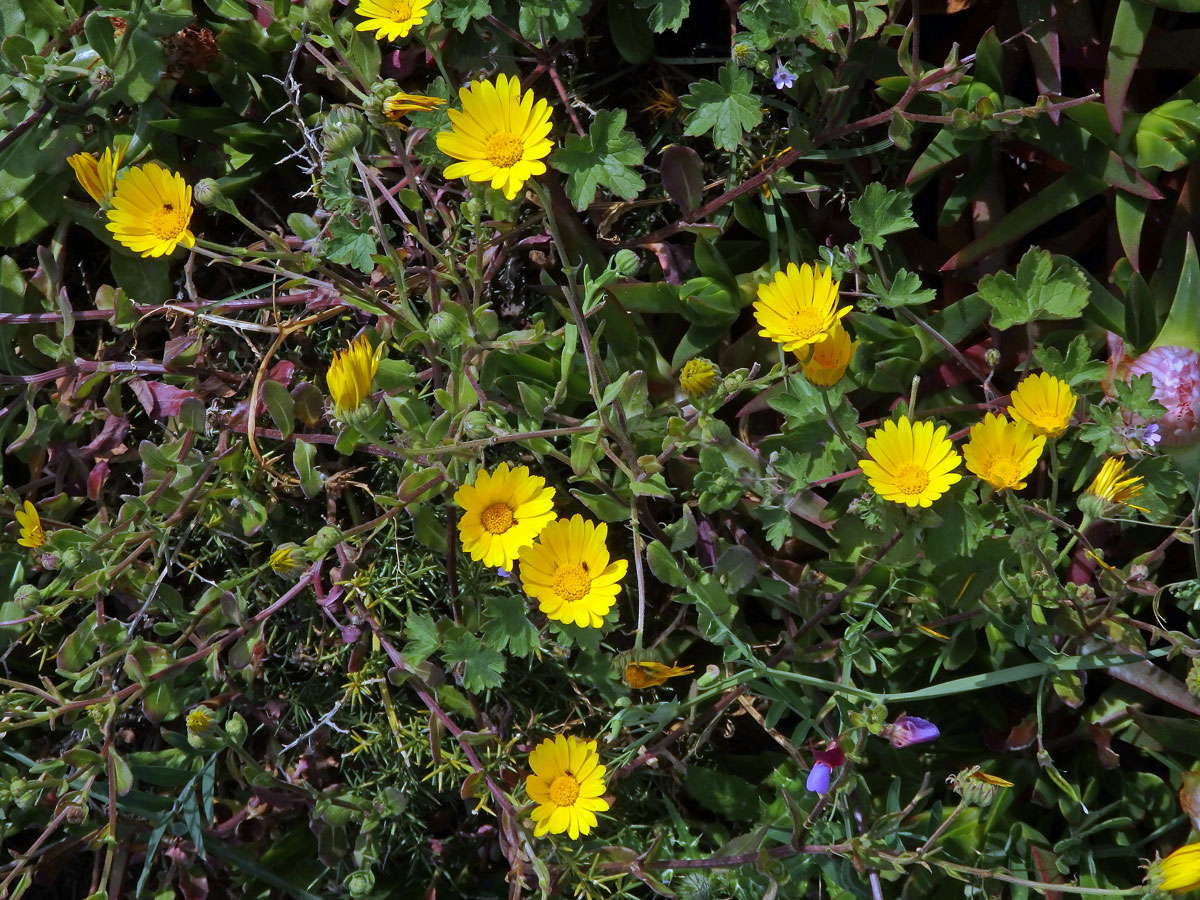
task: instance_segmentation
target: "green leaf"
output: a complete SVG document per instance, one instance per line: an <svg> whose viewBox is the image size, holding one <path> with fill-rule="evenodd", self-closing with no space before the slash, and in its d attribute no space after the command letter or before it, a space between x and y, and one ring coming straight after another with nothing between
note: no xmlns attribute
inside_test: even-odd
<svg viewBox="0 0 1200 900"><path fill-rule="evenodd" d="M649 23L655 33L661 33L668 30L677 31L689 13L690 0L637 0L637 6L644 9L649 9Z"/></svg>
<svg viewBox="0 0 1200 900"><path fill-rule="evenodd" d="M372 255L378 252L375 238L369 231L365 219L356 225L344 216L336 216L330 221L327 257L331 262L351 266L364 273L369 273L374 269L375 265Z"/></svg>
<svg viewBox="0 0 1200 900"><path fill-rule="evenodd" d="M1200 103L1187 99L1178 99L1160 105L1143 116L1137 130L1136 141L1138 166L1142 168L1155 166L1166 171L1174 171L1184 167L1200 156Z"/></svg>
<svg viewBox="0 0 1200 900"><path fill-rule="evenodd" d="M462 664L463 668L462 678L464 687L469 691L476 692L497 687L503 682L502 674L505 669L505 658L498 652L490 648L482 646L474 635L465 635L447 646L442 655L446 662L452 664Z"/></svg>
<svg viewBox="0 0 1200 900"><path fill-rule="evenodd" d="M719 83L706 79L697 82L680 101L682 106L693 111L686 121L685 136L699 136L712 131L713 141L719 149L730 151L738 146L745 132L754 128L762 122L761 98L751 92L753 78L749 71L741 69L731 62L726 64L719 72Z"/></svg>
<svg viewBox="0 0 1200 900"><path fill-rule="evenodd" d="M263 400L274 422L285 440L292 435L295 423L295 408L294 399L283 384L274 380L266 380L262 386Z"/></svg>
<svg viewBox="0 0 1200 900"><path fill-rule="evenodd" d="M320 491L323 481L323 474L314 467L315 453L315 445L302 440L296 440L293 452L293 463L300 481L301 489L307 498L315 497Z"/></svg>
<svg viewBox="0 0 1200 900"><path fill-rule="evenodd" d="M412 613L405 618L405 635L407 639L403 652L404 659L411 667L417 667L432 655L441 646L441 640L436 623L430 615L421 613Z"/></svg>
<svg viewBox="0 0 1200 900"><path fill-rule="evenodd" d="M759 808L759 802L755 786L748 781L734 774L692 765L688 769L684 784L688 794L705 807L732 820L749 820L755 817Z"/></svg>
<svg viewBox="0 0 1200 900"><path fill-rule="evenodd" d="M687 584L687 577L670 552L661 542L654 540L647 545L647 559L651 571L658 580L673 587L682 588Z"/></svg>
<svg viewBox="0 0 1200 900"><path fill-rule="evenodd" d="M483 632L486 644L496 650L506 650L515 656L528 657L539 645L539 631L529 620L526 615L526 603L522 597L514 595L502 595L489 597L486 604L487 624Z"/></svg>
<svg viewBox="0 0 1200 900"><path fill-rule="evenodd" d="M443 0L442 22L453 25L454 29L460 33L465 32L471 21L483 18L491 13L491 5L489 0Z"/></svg>
<svg viewBox="0 0 1200 900"><path fill-rule="evenodd" d="M895 273L890 290L886 287L879 276L872 274L867 277L868 289L879 297L880 304L888 308L924 304L933 301L936 296L936 291L922 288L920 277L914 273L902 268Z"/></svg>
<svg viewBox="0 0 1200 900"><path fill-rule="evenodd" d="M907 193L888 190L880 183L874 182L866 187L861 197L850 202L850 219L859 229L863 239L866 243L877 248L883 248L885 235L908 230L917 226L911 215L911 201Z"/></svg>
<svg viewBox="0 0 1200 900"><path fill-rule="evenodd" d="M1104 83L1104 102L1110 123L1115 131L1120 131L1124 119L1126 95L1153 20L1154 8L1141 0L1120 0L1115 17L1108 53Z"/></svg>
<svg viewBox="0 0 1200 900"><path fill-rule="evenodd" d="M1049 252L1034 247L1027 252L1018 265L1016 276L1003 272L984 277L979 284L979 293L993 309L992 325L1000 330L1033 321L1076 318L1087 305L1091 288L1078 270L1057 263Z"/></svg>
<svg viewBox="0 0 1200 900"><path fill-rule="evenodd" d="M627 114L625 110L599 110L590 127L588 136L568 135L563 148L555 152L551 159L553 167L568 175L566 189L567 195L577 210L583 210L594 200L598 185L604 185L614 194L626 200L633 200L645 187L645 180L630 167L642 165L646 153L637 138L625 129Z"/></svg>

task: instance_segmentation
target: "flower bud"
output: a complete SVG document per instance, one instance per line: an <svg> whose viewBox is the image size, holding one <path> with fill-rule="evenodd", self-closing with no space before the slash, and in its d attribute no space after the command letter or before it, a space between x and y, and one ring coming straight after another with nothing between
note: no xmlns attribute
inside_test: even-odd
<svg viewBox="0 0 1200 900"><path fill-rule="evenodd" d="M197 182L193 190L193 199L200 205L205 207L218 206L223 198L223 192L218 182L211 178L203 178Z"/></svg>
<svg viewBox="0 0 1200 900"><path fill-rule="evenodd" d="M640 267L640 261L636 253L628 249L621 249L614 256L611 264L614 271L623 276L628 277L635 275Z"/></svg>
<svg viewBox="0 0 1200 900"><path fill-rule="evenodd" d="M89 78L89 82L94 89L100 92L106 91L113 87L115 80L114 72L111 68L105 65L100 65L90 71Z"/></svg>
<svg viewBox="0 0 1200 900"><path fill-rule="evenodd" d="M13 595L13 600L18 606L27 611L43 600L41 591L33 585L25 584L18 587Z"/></svg>
<svg viewBox="0 0 1200 900"><path fill-rule="evenodd" d="M324 555L334 548L342 539L342 534L340 530L332 526L324 526L309 541L313 547L319 554Z"/></svg>
<svg viewBox="0 0 1200 900"><path fill-rule="evenodd" d="M365 123L361 114L351 108L343 106L336 106L325 116L322 134L324 150L327 156L335 158L349 155L363 138Z"/></svg>
<svg viewBox="0 0 1200 900"><path fill-rule="evenodd" d="M956 793L960 795L966 804L981 807L989 806L1001 788L1013 787L1013 783L981 771L979 766L973 766L947 778L948 782Z"/></svg>
<svg viewBox="0 0 1200 900"><path fill-rule="evenodd" d="M443 343L457 343L456 338L460 338L460 321L451 313L443 309L431 317L427 325L427 332L436 340Z"/></svg>
<svg viewBox="0 0 1200 900"><path fill-rule="evenodd" d="M464 429L467 435L472 438L480 438L486 436L490 433L490 427L491 420L489 416L481 410L472 410L465 415L463 421Z"/></svg>

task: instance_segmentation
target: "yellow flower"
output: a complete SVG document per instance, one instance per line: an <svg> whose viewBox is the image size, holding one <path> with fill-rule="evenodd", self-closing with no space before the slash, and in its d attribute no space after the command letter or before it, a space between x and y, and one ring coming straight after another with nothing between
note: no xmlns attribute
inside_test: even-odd
<svg viewBox="0 0 1200 900"><path fill-rule="evenodd" d="M465 511L459 521L459 530L465 552L488 567L501 567L510 570L522 549L530 546L555 517L553 509L554 488L545 486L545 478L531 475L526 465L512 468L505 462L500 464L490 473L484 469L479 472L473 484L461 486L454 495L454 502Z"/></svg>
<svg viewBox="0 0 1200 900"><path fill-rule="evenodd" d="M275 573L286 576L293 573L306 561L303 552L295 543L287 543L276 549L268 559L268 565Z"/></svg>
<svg viewBox="0 0 1200 900"><path fill-rule="evenodd" d="M193 734L199 735L208 731L212 726L213 722L213 718L212 714L208 708L202 705L196 707L187 714L186 721L186 726L188 731Z"/></svg>
<svg viewBox="0 0 1200 900"><path fill-rule="evenodd" d="M444 173L447 178L466 177L475 182L490 181L493 188L502 189L507 199L512 200L530 177L546 173L546 165L541 160L550 153L553 143L547 137L551 130L549 105L545 99L535 101L532 90L521 94L519 79L501 74L494 82L486 80L474 83L458 91L463 111L451 109L448 113L452 130L438 132L436 139L439 150L458 161L448 166Z"/></svg>
<svg viewBox="0 0 1200 900"><path fill-rule="evenodd" d="M437 97L399 92L386 98L383 105L383 112L389 119L396 120L411 112L429 112L442 105L446 104L447 100Z"/></svg>
<svg viewBox="0 0 1200 900"><path fill-rule="evenodd" d="M820 343L828 337L835 324L851 310L849 306L837 308L839 282L832 281L832 270L804 264L799 268L792 262L786 270L775 273L773 281L759 286L757 292L758 300L754 305L755 317L761 327L759 334L781 345L784 351L796 351L808 345Z"/></svg>
<svg viewBox="0 0 1200 900"><path fill-rule="evenodd" d="M87 192L98 204L106 205L111 201L116 181L116 175L128 146L128 141L121 141L113 148L106 148L99 160L91 153L79 153L68 157L67 161L74 171L79 182Z"/></svg>
<svg viewBox="0 0 1200 900"><path fill-rule="evenodd" d="M1200 888L1200 843L1194 843L1178 848L1161 861L1160 868L1162 880L1158 887L1162 890L1178 892L1188 892Z"/></svg>
<svg viewBox="0 0 1200 900"><path fill-rule="evenodd" d="M810 382L817 386L830 387L834 385L843 377L857 346L858 341L851 341L850 336L839 320L834 325L824 340L812 346L811 354L805 362L802 356L803 370Z"/></svg>
<svg viewBox="0 0 1200 900"><path fill-rule="evenodd" d="M366 335L360 335L344 350L336 352L327 374L326 379L330 395L334 402L337 415L343 416L357 409L370 394L372 383L378 368L383 348L382 342L373 352Z"/></svg>
<svg viewBox="0 0 1200 900"><path fill-rule="evenodd" d="M546 739L530 753L529 762L532 773L526 777L526 792L537 805L530 815L535 823L535 836L567 832L572 840L587 834L598 824L595 812L609 810L609 803L602 797L605 792L604 775L607 768L598 761L597 742L559 735L552 739Z"/></svg>
<svg viewBox="0 0 1200 900"><path fill-rule="evenodd" d="M22 546L35 549L44 545L46 539L39 515L34 505L27 499L24 504L24 509L17 509L14 514L20 529L20 534L17 543Z"/></svg>
<svg viewBox="0 0 1200 900"><path fill-rule="evenodd" d="M394 40L408 36L411 29L422 22L432 0L360 0L355 12L367 18L355 26L356 31L376 31L375 37L379 40Z"/></svg>
<svg viewBox="0 0 1200 900"><path fill-rule="evenodd" d="M607 528L605 524L596 525L577 514L569 520L558 520L547 525L535 543L520 553L520 575L524 589L529 596L538 601L540 610L552 619L582 627L601 627L620 590L620 581L626 573L628 562L622 559L611 561L606 544Z"/></svg>
<svg viewBox="0 0 1200 900"><path fill-rule="evenodd" d="M1005 416L988 413L984 420L971 428L968 441L962 451L966 468L998 491L1009 489L1023 489L1026 485L1025 478L1033 471L1043 450L1046 437L1034 433L1032 427L1025 421L1010 422Z"/></svg>
<svg viewBox="0 0 1200 900"><path fill-rule="evenodd" d="M695 358L687 361L681 369L679 380L681 389L690 397L698 397L708 392L714 384L718 369L706 359Z"/></svg>
<svg viewBox="0 0 1200 900"><path fill-rule="evenodd" d="M626 667L624 673L624 680L629 687L636 689L642 689L660 685L670 678L689 675L694 671L692 666L681 667L650 661L631 662Z"/></svg>
<svg viewBox="0 0 1200 900"><path fill-rule="evenodd" d="M1023 379L1011 395L1010 413L1014 419L1023 420L1030 424L1036 434L1052 437L1060 436L1070 423L1078 399L1066 383L1055 377L1043 372Z"/></svg>
<svg viewBox="0 0 1200 900"><path fill-rule="evenodd" d="M914 507L928 507L963 477L954 471L961 459L946 436L947 426L936 427L929 421L910 422L907 417L901 416L898 421L888 420L866 442L866 450L872 458L859 463L873 490L884 499Z"/></svg>
<svg viewBox="0 0 1200 900"><path fill-rule="evenodd" d="M1143 487L1143 480L1141 476L1126 477L1126 469L1125 462L1118 458L1109 458L1104 463L1101 469L1084 493L1096 497L1108 503L1118 503L1133 506L1127 502L1139 494ZM1143 511L1140 507L1132 507Z"/></svg>
<svg viewBox="0 0 1200 900"><path fill-rule="evenodd" d="M188 228L193 213L192 188L179 174L170 172L153 162L143 166L131 168L116 185L106 227L122 245L146 257L157 257L171 254L180 243L189 248L195 244L195 237Z"/></svg>
<svg viewBox="0 0 1200 900"><path fill-rule="evenodd" d="M665 119L671 116L678 107L679 103L677 96L672 92L667 82L663 81L660 85L652 89L649 102L641 109L656 119Z"/></svg>

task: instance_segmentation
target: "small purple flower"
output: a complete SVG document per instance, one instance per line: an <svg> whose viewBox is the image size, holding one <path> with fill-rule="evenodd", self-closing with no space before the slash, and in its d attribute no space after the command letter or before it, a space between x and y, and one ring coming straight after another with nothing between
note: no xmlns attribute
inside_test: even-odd
<svg viewBox="0 0 1200 900"><path fill-rule="evenodd" d="M787 69L781 60L777 60L777 67L773 76L774 85L778 90L791 89L793 86L796 78L796 74Z"/></svg>
<svg viewBox="0 0 1200 900"><path fill-rule="evenodd" d="M831 773L832 769L828 763L822 761L816 763L810 772L806 782L806 789L821 795L825 794L829 790Z"/></svg>
<svg viewBox="0 0 1200 900"><path fill-rule="evenodd" d="M1141 436L1141 440L1148 446L1153 447L1162 440L1158 424L1153 423L1146 426Z"/></svg>
<svg viewBox="0 0 1200 900"><path fill-rule="evenodd" d="M922 718L905 715L900 715L892 725L886 727L883 733L891 742L893 746L899 749L915 744L931 741L940 737L940 731L935 724Z"/></svg>

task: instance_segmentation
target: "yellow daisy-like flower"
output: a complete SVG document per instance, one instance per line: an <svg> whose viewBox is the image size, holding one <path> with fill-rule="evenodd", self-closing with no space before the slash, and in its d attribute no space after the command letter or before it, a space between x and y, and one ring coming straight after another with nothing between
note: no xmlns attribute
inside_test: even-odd
<svg viewBox="0 0 1200 900"><path fill-rule="evenodd" d="M211 728L214 720L211 711L206 707L202 705L196 707L187 714L186 721L186 725L187 729L190 733L198 735L203 734Z"/></svg>
<svg viewBox="0 0 1200 900"><path fill-rule="evenodd" d="M1078 398L1064 381L1043 372L1023 379L1011 395L1009 412L1014 419L1026 421L1032 426L1035 433L1049 437L1056 437L1062 434L1070 423Z"/></svg>
<svg viewBox="0 0 1200 900"><path fill-rule="evenodd" d="M527 466L511 468L504 461L491 472L480 470L473 484L461 486L454 495L454 502L465 511L459 521L459 530L465 552L488 567L502 567L510 571L523 548L529 547L554 519L553 502L556 489L546 486L544 477L531 475Z"/></svg>
<svg viewBox="0 0 1200 900"><path fill-rule="evenodd" d="M834 325L824 340L812 346L811 354L805 361L802 354L797 354L802 360L804 373L810 382L820 387L832 387L843 377L857 346L858 341L853 341L839 320Z"/></svg>
<svg viewBox="0 0 1200 900"><path fill-rule="evenodd" d="M44 545L46 538L39 514L32 502L25 500L24 508L15 510L15 517L20 529L19 537L17 543L22 546L35 549L39 548Z"/></svg>
<svg viewBox="0 0 1200 900"><path fill-rule="evenodd" d="M143 166L131 168L116 184L106 227L122 245L145 257L158 257L171 254L179 243L190 249L196 240L188 227L193 213L192 188L178 173L173 173L153 162Z"/></svg>
<svg viewBox="0 0 1200 900"><path fill-rule="evenodd" d="M614 604L628 565L626 559L611 560L606 546L607 526L603 523L596 525L577 514L569 520L558 520L547 525L535 543L520 553L520 575L525 592L539 603L539 609L552 619L581 627L602 627L605 616Z"/></svg>
<svg viewBox="0 0 1200 900"><path fill-rule="evenodd" d="M1159 868L1161 882L1157 884L1158 889L1175 892L1188 892L1200 888L1200 843L1194 843L1178 848L1161 861Z"/></svg>
<svg viewBox="0 0 1200 900"><path fill-rule="evenodd" d="M1005 416L988 413L984 420L971 428L968 441L963 447L962 453L967 469L997 490L1021 489L1026 486L1025 478L1033 471L1044 448L1046 437L1034 433L1032 427L1025 421L1010 422Z"/></svg>
<svg viewBox="0 0 1200 900"><path fill-rule="evenodd" d="M607 767L600 764L596 741L558 735L552 739L546 739L530 753L529 762L532 773L526 777L526 792L537 805L530 815L535 823L535 836L567 832L572 840L587 834L598 824L595 812L609 810L609 804L603 797L605 790L604 775Z"/></svg>
<svg viewBox="0 0 1200 900"><path fill-rule="evenodd" d="M99 205L106 205L111 201L116 183L116 175L128 146L128 141L119 142L114 148L106 148L99 160L91 153L79 153L68 157L67 162L75 172L78 182Z"/></svg>
<svg viewBox="0 0 1200 900"><path fill-rule="evenodd" d="M439 132L436 137L439 150L458 161L448 166L444 173L447 178L466 177L475 182L490 181L493 188L502 189L507 199L512 200L530 177L546 173L546 165L541 160L550 153L554 143L547 137L551 131L550 112L546 99L534 100L533 91L521 92L519 79L501 74L494 82L487 80L476 82L458 91L463 110L448 110L452 130Z"/></svg>
<svg viewBox="0 0 1200 900"><path fill-rule="evenodd" d="M336 352L326 375L326 379L330 395L334 402L337 415L343 416L358 409L371 392L372 382L377 372L383 349L382 343L373 350L366 336L361 334L344 350Z"/></svg>
<svg viewBox="0 0 1200 900"><path fill-rule="evenodd" d="M389 119L396 120L411 112L428 112L448 103L445 99L431 96L399 92L386 98L383 105L383 112Z"/></svg>
<svg viewBox="0 0 1200 900"><path fill-rule="evenodd" d="M628 664L625 669L624 674L625 683L630 687L636 689L643 689L663 684L668 679L692 674L693 670L692 666L681 667L652 661L641 661Z"/></svg>
<svg viewBox="0 0 1200 900"><path fill-rule="evenodd" d="M837 308L839 283L832 280L832 269L821 270L820 266L811 266L806 263L799 267L791 262L785 271L776 272L773 281L759 286L757 292L758 300L754 305L755 317L761 327L759 334L781 345L784 351L796 351L808 345L820 343L828 337L836 323L850 311L850 306Z"/></svg>
<svg viewBox="0 0 1200 900"><path fill-rule="evenodd" d="M713 387L717 373L717 369L709 360L697 358L689 360L685 363L680 372L679 381L681 389L690 397L697 397L706 393Z"/></svg>
<svg viewBox="0 0 1200 900"><path fill-rule="evenodd" d="M287 543L274 550L268 560L268 567L278 574L286 576L292 574L303 565L306 560L303 551L293 543Z"/></svg>
<svg viewBox="0 0 1200 900"><path fill-rule="evenodd" d="M392 40L407 37L412 28L421 23L432 0L360 0L355 12L367 18L355 26L356 31L376 31L375 37L379 40Z"/></svg>
<svg viewBox="0 0 1200 900"><path fill-rule="evenodd" d="M1104 463L1099 472L1084 493L1098 498L1108 503L1118 503L1133 506L1128 501L1139 494L1143 487L1143 478L1139 476L1126 476L1126 466L1124 460L1117 458L1109 458ZM1132 507L1140 510L1140 507Z"/></svg>
<svg viewBox="0 0 1200 900"><path fill-rule="evenodd" d="M901 416L898 421L888 420L866 442L866 450L872 458L858 461L873 490L884 499L914 507L928 507L963 477L955 471L961 459L946 436L947 426L936 427L929 421L910 422L907 417Z"/></svg>

